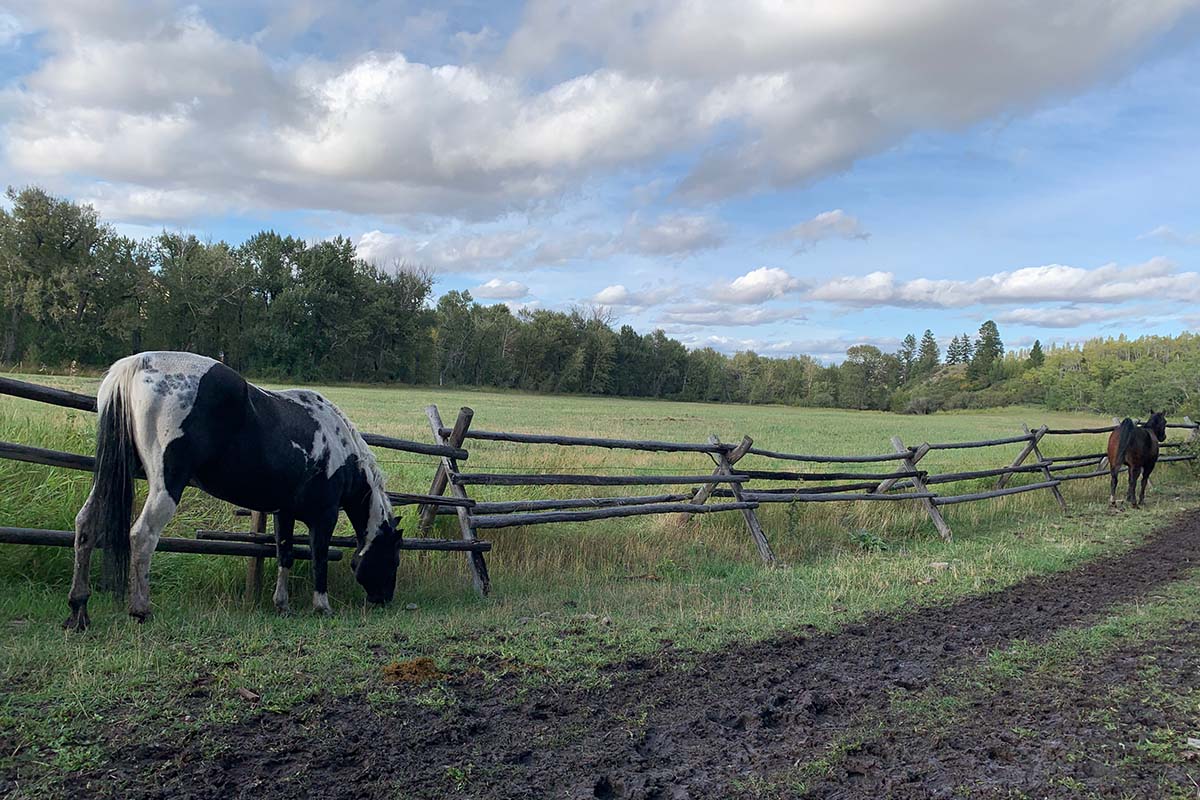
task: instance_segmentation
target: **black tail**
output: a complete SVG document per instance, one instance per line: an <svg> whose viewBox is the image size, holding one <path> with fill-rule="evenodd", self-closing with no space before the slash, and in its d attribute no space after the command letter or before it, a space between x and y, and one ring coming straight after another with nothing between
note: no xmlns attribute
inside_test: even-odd
<svg viewBox="0 0 1200 800"><path fill-rule="evenodd" d="M1115 470L1119 470L1124 463L1125 454L1129 446L1132 442L1133 436L1136 429L1135 425L1131 419L1127 417L1120 424L1118 431L1118 443L1115 463L1109 466Z"/></svg>
<svg viewBox="0 0 1200 800"><path fill-rule="evenodd" d="M130 531L134 499L135 477L140 462L124 408L126 400L118 389L114 389L99 418L95 467L92 493L96 511L90 517L95 542L103 551L103 574L105 586L120 598L125 595L130 559Z"/></svg>

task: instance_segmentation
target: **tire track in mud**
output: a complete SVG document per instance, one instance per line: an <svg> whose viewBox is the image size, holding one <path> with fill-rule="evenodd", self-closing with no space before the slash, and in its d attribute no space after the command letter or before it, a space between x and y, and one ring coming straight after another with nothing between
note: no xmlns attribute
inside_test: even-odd
<svg viewBox="0 0 1200 800"><path fill-rule="evenodd" d="M671 653L614 667L610 688L586 690L560 686L533 690L531 699L514 677L487 686L467 675L448 682L458 701L451 709L429 709L413 703L400 716L381 716L362 698L336 699L308 709L308 714L269 715L209 733L211 738L174 747L125 741L111 743L114 759L105 770L71 776L66 787L72 796L224 798L237 797L322 797L639 798L728 797L751 781L821 757L830 742L854 726L862 714L886 709L892 691L920 691L943 671L977 663L986 653L1019 638L1039 642L1061 628L1090 623L1114 605L1130 602L1158 586L1179 579L1200 564L1200 526L1190 511L1130 551L1092 561L1067 572L1032 578L997 592L856 623L830 635L797 633L704 655L687 671L670 665ZM213 738L224 745L219 756L208 758Z"/></svg>

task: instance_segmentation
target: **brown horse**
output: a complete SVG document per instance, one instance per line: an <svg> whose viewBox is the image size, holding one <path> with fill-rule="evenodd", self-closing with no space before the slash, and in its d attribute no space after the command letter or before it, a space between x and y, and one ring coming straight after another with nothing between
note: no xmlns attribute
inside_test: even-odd
<svg viewBox="0 0 1200 800"><path fill-rule="evenodd" d="M1119 472L1122 466L1129 466L1129 486L1126 499L1133 509L1143 504L1148 481L1159 455L1159 443L1166 440L1166 423L1165 412L1156 412L1151 409L1148 420L1138 426L1129 418L1125 418L1109 437L1107 453L1111 477L1110 504L1115 506ZM1135 489L1140 474L1141 478L1140 494L1135 494Z"/></svg>

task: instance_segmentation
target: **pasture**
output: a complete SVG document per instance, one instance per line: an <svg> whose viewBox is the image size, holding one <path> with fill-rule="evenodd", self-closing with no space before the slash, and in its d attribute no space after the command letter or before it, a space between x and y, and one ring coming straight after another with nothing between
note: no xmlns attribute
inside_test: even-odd
<svg viewBox="0 0 1200 800"><path fill-rule="evenodd" d="M244 563L239 559L158 553L151 580L154 617L138 626L102 594L92 600L92 631L75 637L62 633L71 551L0 545L0 713L0 787L21 796L108 792L105 780L132 793L148 779L110 769L117 748L154 741L167 751L139 754L151 775L177 767L167 750L219 758L236 750L231 734L249 721L287 718L289 740L317 730L331 708L354 706L405 731L408 719L447 720L489 693L522 704L547 692L612 692L628 684L627 665L653 663L657 674L683 676L725 653L743 653L790 635L831 636L864 620L946 605L963 596L994 593L1050 573L1070 573L1092 559L1139 552L1155 530L1200 503L1190 466L1163 464L1142 512L1113 513L1107 509L1107 478L1062 485L1070 510L1064 516L1046 491L946 508L956 539L944 544L915 503L768 505L758 511L782 567L764 568L737 514L707 515L685 525L671 516L488 531L493 595L483 600L473 593L461 554L404 553L395 603L385 609L368 608L345 562L331 565L332 618L275 615L266 592L251 605L243 599ZM763 448L808 453L880 453L896 433L908 443L1011 437L1022 424L1079 427L1108 424L1108 418L1024 408L918 416L768 406L758 407L439 390L336 386L320 389L364 430L429 442L424 406L435 402L447 419L463 404L475 408L475 428L701 442L714 432L730 443L749 433ZM661 454L472 442L469 468L478 471L701 474L713 467L703 454ZM0 460L0 525L68 529L89 488L88 475ZM1072 663L1120 648L1196 611L1195 578L1184 565L1170 575L1171 585L1146 605L1134 591L1087 648L1068 633L1035 646L1047 648L1044 658ZM0 439L77 452L92 451L95 416L0 397ZM467 736L459 761L432 764L419 786L406 784L404 771L371 779L399 796L492 796L510 773L479 766ZM761 796L816 784L850 752L836 736L804 766L755 765L728 790ZM166 535L189 535L198 527L235 530L246 526L227 507L190 489ZM433 474L433 459L376 451L392 490L424 493ZM987 450L938 451L922 467L970 470L1006 465L1020 448L1011 445ZM1046 456L1101 450L1103 436L1046 439ZM385 666L430 657L430 682L392 681ZM897 704L873 709L922 725L936 697L914 696L911 714ZM1010 639L989 640L982 658L1001 659L1036 631L1023 629ZM478 487L478 500L544 497L521 487ZM93 393L96 379L36 376L28 380ZM307 564L297 565L292 595L306 595ZM1177 756L1184 731L1171 727L1163 747ZM978 692L968 664L956 663L963 684ZM646 720L629 719L629 737L645 735ZM415 531L415 509L401 514L401 528ZM1076 622L1086 631L1100 621L1081 612ZM569 731L544 731L543 747ZM446 519L435 535L458 536Z"/></svg>

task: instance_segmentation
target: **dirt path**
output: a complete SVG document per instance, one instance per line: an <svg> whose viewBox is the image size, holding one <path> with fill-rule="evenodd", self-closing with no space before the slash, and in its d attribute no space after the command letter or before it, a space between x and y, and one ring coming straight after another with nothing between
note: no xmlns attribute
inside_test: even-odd
<svg viewBox="0 0 1200 800"><path fill-rule="evenodd" d="M823 756L829 744L868 714L886 712L892 691L919 691L944 671L974 665L988 652L1016 639L1040 641L1063 627L1090 623L1112 606L1131 601L1200 565L1200 524L1191 513L1132 551L1093 562L1069 572L1028 580L1003 591L897 617L870 620L833 635L790 635L705 656L689 671L651 660L628 663L613 671L613 687L601 690L543 689L531 700L514 678L486 687L463 675L449 681L458 704L439 710L412 704L397 716L379 716L363 701L333 701L306 715L270 715L216 732L223 754L209 758L212 742L186 744L180 749L159 743L122 742L106 771L72 776L67 788L72 796L169 797L187 798L280 797L677 798L724 797L749 791L757 781ZM881 774L903 768L904 742L876 759ZM926 784L920 774L906 797L934 796L945 779ZM887 796L830 785L824 797Z"/></svg>

